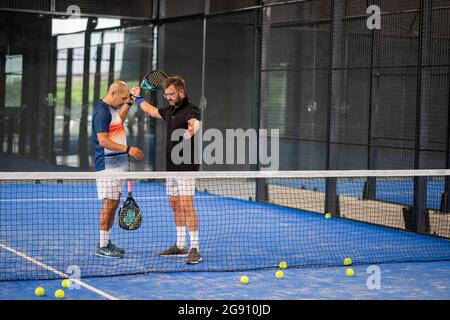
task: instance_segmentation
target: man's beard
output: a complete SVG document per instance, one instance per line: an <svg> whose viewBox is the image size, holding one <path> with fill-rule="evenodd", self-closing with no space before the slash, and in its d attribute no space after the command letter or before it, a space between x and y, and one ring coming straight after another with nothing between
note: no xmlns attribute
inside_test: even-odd
<svg viewBox="0 0 450 320"><path fill-rule="evenodd" d="M173 102L173 106L178 107L181 103L183 99L182 100L179 96L176 100L176 101Z"/></svg>

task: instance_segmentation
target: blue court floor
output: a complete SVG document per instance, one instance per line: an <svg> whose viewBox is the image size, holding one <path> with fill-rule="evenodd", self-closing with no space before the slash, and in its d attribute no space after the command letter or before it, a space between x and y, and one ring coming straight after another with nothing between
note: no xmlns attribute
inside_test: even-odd
<svg viewBox="0 0 450 320"><path fill-rule="evenodd" d="M450 260L441 262L377 264L378 269L375 273L365 265L352 266L356 274L349 278L345 274L346 267L314 268L289 268L284 271L285 275L284 279L276 279L275 274L276 270L265 270L242 272L201 272L153 273L138 275L81 279L100 293L84 288L65 289L65 300L104 300L106 294L122 300L305 300L450 300ZM31 281L14 281L0 282L0 300L56 300L53 295L54 291L61 288L61 280L35 280ZM34 295L34 289L39 286L45 287L46 295L39 298ZM247 275L251 281L245 285L240 283L241 275Z"/></svg>

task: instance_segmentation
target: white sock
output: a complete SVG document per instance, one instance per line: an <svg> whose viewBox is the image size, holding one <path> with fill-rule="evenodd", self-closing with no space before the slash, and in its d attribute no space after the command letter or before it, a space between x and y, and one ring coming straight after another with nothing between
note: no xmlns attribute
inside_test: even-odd
<svg viewBox="0 0 450 320"><path fill-rule="evenodd" d="M185 248L186 246L186 228L185 226L181 227L176 226L177 236L177 247L180 248Z"/></svg>
<svg viewBox="0 0 450 320"><path fill-rule="evenodd" d="M198 230L194 231L189 231L190 240L191 248L197 248L195 249L199 250L199 234Z"/></svg>
<svg viewBox="0 0 450 320"><path fill-rule="evenodd" d="M102 247L103 247L107 246L109 241L110 231L106 231L100 230L100 242L99 246Z"/></svg>

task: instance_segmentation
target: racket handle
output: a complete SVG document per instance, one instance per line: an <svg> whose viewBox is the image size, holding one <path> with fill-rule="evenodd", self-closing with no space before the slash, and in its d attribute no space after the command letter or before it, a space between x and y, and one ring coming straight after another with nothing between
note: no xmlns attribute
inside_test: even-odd
<svg viewBox="0 0 450 320"><path fill-rule="evenodd" d="M128 181L128 193L131 193L132 191L132 182L130 181Z"/></svg>

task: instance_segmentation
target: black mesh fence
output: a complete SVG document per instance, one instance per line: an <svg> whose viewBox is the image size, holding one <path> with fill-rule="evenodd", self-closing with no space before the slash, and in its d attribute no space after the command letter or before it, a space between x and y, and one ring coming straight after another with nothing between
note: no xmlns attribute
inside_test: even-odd
<svg viewBox="0 0 450 320"><path fill-rule="evenodd" d="M441 168L446 166L447 147L449 57L448 44L449 33L448 23L449 9L448 2L436 1L356 1L302 1L283 4L277 3L266 7L264 18L267 22L263 38L263 80L262 87L269 91L263 106L262 122L270 127L280 127L280 161L282 169L365 169ZM380 28L371 28L369 19L374 12L365 12L372 5L376 5L380 12Z"/></svg>
<svg viewBox="0 0 450 320"><path fill-rule="evenodd" d="M177 74L186 79L189 99L202 108L203 129L216 129L224 134L226 129L258 129L279 130L279 170L449 168L450 4L447 0L421 0L322 0L278 1L236 0L230 1L182 0L138 1L130 4L114 1L54 1L18 1L0 0L2 18L1 82L7 84L13 77L8 70L10 58L23 54L23 86L31 88L33 70L49 70L47 79L32 89L40 104L48 98L48 88L55 88L54 79L62 83L57 87L55 123L64 117L63 111L68 109L62 92L66 89L68 49L73 49L70 58L73 63L72 87L82 77L84 60L89 56L89 81L87 92L73 92L73 104L80 103L82 94L88 95L91 115L93 98L103 94L111 79L120 77L131 83L137 83L147 71L158 66L171 75ZM48 106L38 106L25 95L17 108L6 107L10 94L9 89L0 95L0 117L5 125L0 134L2 152L29 155L47 161L55 161L51 149L62 148L52 138L57 132L51 112L44 117L38 114ZM78 5L82 13L89 17L120 17L120 25L101 32L91 32L90 52L86 52L84 42L72 39L73 46L58 47L50 35L41 36L50 29L51 17L37 17L36 11L62 13L70 5ZM146 143L148 135L154 137L149 148L152 169L165 170L165 127L163 123L145 120L145 115L137 113L130 127L138 144ZM259 166L248 162L244 164L205 164L202 169L251 170ZM28 133L26 124L33 120L48 121L38 127L41 132ZM78 118L79 108L72 106L72 121L89 121L89 116ZM40 142L53 141L38 152L34 140L41 136ZM151 100L159 107L167 105L160 94ZM90 134L80 135L74 130L73 139L91 139ZM136 26L123 27L123 23L134 17ZM8 9L24 18L12 21ZM48 54L39 61L35 51L39 49ZM99 69L101 74L100 88L94 84ZM72 156L81 156L76 147Z"/></svg>
<svg viewBox="0 0 450 320"><path fill-rule="evenodd" d="M3 9L8 9L29 10L33 10L50 11L51 9L51 1L47 0L23 0L19 1L13 0L2 0L0 3L0 8Z"/></svg>

